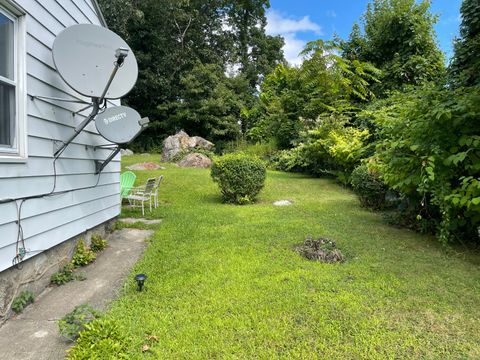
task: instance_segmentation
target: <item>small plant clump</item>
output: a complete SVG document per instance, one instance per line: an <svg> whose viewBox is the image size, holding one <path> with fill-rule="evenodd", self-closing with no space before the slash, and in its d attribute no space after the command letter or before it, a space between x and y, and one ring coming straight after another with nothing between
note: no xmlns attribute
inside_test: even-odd
<svg viewBox="0 0 480 360"><path fill-rule="evenodd" d="M73 311L65 315L62 319L58 321L59 331L62 336L71 341L75 341L78 337L80 332L85 329L86 325L93 320L98 318L102 315L88 304L83 304L75 307Z"/></svg>
<svg viewBox="0 0 480 360"><path fill-rule="evenodd" d="M116 321L102 317L85 324L84 330L79 333L75 346L67 350L67 359L71 360L84 359L129 359L127 352L127 345L129 339L124 336L125 332L118 325Z"/></svg>
<svg viewBox="0 0 480 360"><path fill-rule="evenodd" d="M90 247L93 252L97 253L102 251L106 248L107 244L107 240L103 239L101 235L97 234L93 234L91 238L91 245Z"/></svg>
<svg viewBox="0 0 480 360"><path fill-rule="evenodd" d="M67 263L69 264L64 265L61 270L55 273L51 276L51 283L57 285L62 285L69 282L74 280L74 265L71 263Z"/></svg>
<svg viewBox="0 0 480 360"><path fill-rule="evenodd" d="M317 261L328 263L333 263L346 261L344 256L337 247L335 241L325 238L321 237L317 239L313 239L312 237L308 237L302 245L296 247L295 250L301 255L307 259Z"/></svg>
<svg viewBox="0 0 480 360"><path fill-rule="evenodd" d="M25 290L20 293L18 297L16 297L11 306L12 310L17 314L22 312L25 307L34 302L35 298L35 296L33 292L26 290Z"/></svg>
<svg viewBox="0 0 480 360"><path fill-rule="evenodd" d="M90 248L86 246L84 240L79 240L76 246L75 252L72 259L72 264L76 267L77 267L85 266L96 260L96 255Z"/></svg>

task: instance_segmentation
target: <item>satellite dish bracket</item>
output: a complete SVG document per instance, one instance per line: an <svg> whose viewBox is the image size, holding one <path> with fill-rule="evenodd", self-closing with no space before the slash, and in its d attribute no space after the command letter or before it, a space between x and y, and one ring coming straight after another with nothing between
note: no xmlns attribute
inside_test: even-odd
<svg viewBox="0 0 480 360"><path fill-rule="evenodd" d="M119 153L121 149L122 148L118 145L114 151L108 156L108 158L103 161L95 160L95 174L99 174L118 153Z"/></svg>

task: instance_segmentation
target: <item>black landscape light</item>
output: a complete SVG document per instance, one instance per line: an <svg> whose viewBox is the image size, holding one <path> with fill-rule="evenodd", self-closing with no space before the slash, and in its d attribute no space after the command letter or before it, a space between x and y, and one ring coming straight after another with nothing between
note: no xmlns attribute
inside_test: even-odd
<svg viewBox="0 0 480 360"><path fill-rule="evenodd" d="M135 277L135 279L137 283L138 287L138 291L142 291L144 284L145 281L147 277L145 274L137 274Z"/></svg>

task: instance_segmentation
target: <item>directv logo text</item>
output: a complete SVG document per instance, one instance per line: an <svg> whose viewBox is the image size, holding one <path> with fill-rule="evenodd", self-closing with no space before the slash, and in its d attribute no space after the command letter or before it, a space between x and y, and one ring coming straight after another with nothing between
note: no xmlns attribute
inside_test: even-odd
<svg viewBox="0 0 480 360"><path fill-rule="evenodd" d="M107 125L113 122L126 118L127 116L126 112L124 112L108 118L103 119L104 123Z"/></svg>

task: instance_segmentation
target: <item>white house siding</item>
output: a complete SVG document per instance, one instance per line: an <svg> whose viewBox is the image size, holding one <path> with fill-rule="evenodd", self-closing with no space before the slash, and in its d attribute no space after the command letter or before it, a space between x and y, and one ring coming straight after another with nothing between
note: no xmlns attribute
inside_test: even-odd
<svg viewBox="0 0 480 360"><path fill-rule="evenodd" d="M26 197L50 192L54 186L53 149L53 140L64 140L73 134L73 128L81 122L87 114L72 116L72 112L79 110L84 105L30 98L34 95L76 99L83 99L66 85L55 70L51 49L56 35L65 28L78 23L87 23L102 25L102 21L96 12L96 6L89 0L16 0L17 4L26 11L26 34L27 104L28 159L26 163L0 163L0 199ZM31 257L87 230L111 219L120 213L119 184L120 160L119 155L104 169L99 178L94 174L95 168L94 159L103 160L110 154L110 150L94 149L94 145L105 145L107 141L97 134L93 121L68 147L56 162L56 182L55 191L70 191L54 196L28 200L22 205L21 221L27 254L26 258ZM0 272L10 267L16 252L17 231L17 209L14 202L0 204Z"/></svg>

